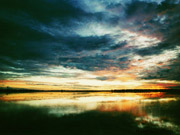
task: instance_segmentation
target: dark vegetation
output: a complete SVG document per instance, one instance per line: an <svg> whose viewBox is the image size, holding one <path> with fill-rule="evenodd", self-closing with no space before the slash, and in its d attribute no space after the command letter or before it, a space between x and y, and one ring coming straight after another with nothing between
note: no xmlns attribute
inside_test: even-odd
<svg viewBox="0 0 180 135"><path fill-rule="evenodd" d="M135 93L142 92L161 92L180 93L180 89L123 89L107 90L39 90L29 89L17 88L13 88L7 87L5 88L0 88L0 93L24 93L39 92L115 92L124 93L131 92Z"/></svg>

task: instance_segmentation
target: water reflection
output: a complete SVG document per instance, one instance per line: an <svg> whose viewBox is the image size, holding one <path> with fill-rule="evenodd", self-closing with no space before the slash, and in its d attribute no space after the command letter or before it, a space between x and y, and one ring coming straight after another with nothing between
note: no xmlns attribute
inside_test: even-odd
<svg viewBox="0 0 180 135"><path fill-rule="evenodd" d="M135 123L137 127L136 131L137 133L146 134L147 131L155 131L158 135L167 133L174 134L180 134L180 126L178 113L180 112L179 109L174 110L173 107L177 108L180 104L180 99L178 95L169 94L160 92L156 93L109 93L111 92L101 93L103 92L97 93L53 93L47 92L49 93L32 93L10 94L6 94L0 95L1 104L6 103L12 104L17 109L16 104L18 107L23 106L27 106L31 107L35 109L37 108L42 110L45 109L46 115L56 117L60 119L66 117L70 117L76 115L78 119L84 114L88 113L87 117L91 117L91 113L88 112L94 112L93 117L100 113L100 117L108 113L108 116L102 118L105 119L111 115L112 117L116 116L116 118L120 118L119 123L122 121L121 114L126 114L132 116ZM8 105L3 107L8 111ZM129 121L129 117L125 120ZM115 123L113 123L112 126L115 126ZM1 107L1 114L3 112ZM10 108L9 111L13 111Z"/></svg>
<svg viewBox="0 0 180 135"><path fill-rule="evenodd" d="M22 104L39 107L45 107L49 108L50 113L53 113L59 116L60 116L71 113L78 113L93 110L103 111L110 112L116 111L123 112L127 112L131 113L136 116L145 115L145 113L143 107L144 107L148 104L154 102L165 102L176 101L178 97L172 97L172 95L165 95L165 94L161 92L155 93L112 93L108 92L104 93L100 92L101 93L70 93L66 92L62 93L52 93L46 92L48 93L27 93L15 94L1 95L0 100L7 101L13 101L18 104Z"/></svg>

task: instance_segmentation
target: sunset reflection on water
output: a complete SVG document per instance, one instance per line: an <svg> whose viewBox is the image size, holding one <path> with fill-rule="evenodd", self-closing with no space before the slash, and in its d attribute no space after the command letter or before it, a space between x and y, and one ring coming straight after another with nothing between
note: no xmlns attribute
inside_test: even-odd
<svg viewBox="0 0 180 135"><path fill-rule="evenodd" d="M37 108L46 108L49 115L53 115L57 117L61 117L74 114L79 114L87 112L94 111L105 113L108 112L112 112L112 115L118 113L126 113L132 115L137 123L139 128L143 128L147 126L145 125L151 124L157 127L162 128L166 128L172 130L176 134L180 134L180 126L172 120L177 118L171 118L171 115L169 115L164 112L164 108L170 107L174 104L179 103L179 96L165 93L161 92L139 93L122 93L100 92L89 93L85 92L74 93L68 92L44 92L42 93L27 93L5 94L1 94L0 97L1 102L13 103L17 105L23 105L32 107Z"/></svg>
<svg viewBox="0 0 180 135"><path fill-rule="evenodd" d="M23 104L37 107L38 106L45 107L49 107L51 114L52 112L60 116L63 115L71 113L76 113L88 111L92 110L96 110L104 112L107 111L107 112L111 111L111 112L115 111L120 112L128 112L138 116L146 114L143 109L146 105L147 104L154 102L167 102L175 100L177 100L177 98L171 96L161 92L141 93L112 93L108 92L82 93L60 92L46 92L42 93L41 92L37 93L23 93L9 94L5 94L0 96L0 100L5 101L14 102L18 104Z"/></svg>

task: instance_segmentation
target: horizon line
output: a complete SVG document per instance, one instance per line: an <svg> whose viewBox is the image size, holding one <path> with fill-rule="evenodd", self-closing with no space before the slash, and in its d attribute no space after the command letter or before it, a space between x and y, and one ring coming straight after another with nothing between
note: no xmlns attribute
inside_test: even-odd
<svg viewBox="0 0 180 135"><path fill-rule="evenodd" d="M7 93L20 92L24 93L22 92L123 92L121 93L129 92L180 92L180 90L178 89L172 89L174 88L168 89L120 89L104 90L77 90L79 89L75 90L43 90L33 89L17 88L0 88L0 93L4 92Z"/></svg>

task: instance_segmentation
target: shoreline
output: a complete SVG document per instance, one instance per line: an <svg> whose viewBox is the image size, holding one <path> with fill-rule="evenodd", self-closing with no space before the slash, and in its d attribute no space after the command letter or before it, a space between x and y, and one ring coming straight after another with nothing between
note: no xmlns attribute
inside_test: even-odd
<svg viewBox="0 0 180 135"><path fill-rule="evenodd" d="M167 92L180 93L180 90L178 89L128 89L112 90L40 90L24 89L0 89L0 93L28 93L43 92L105 92L120 93L137 93L152 92Z"/></svg>

